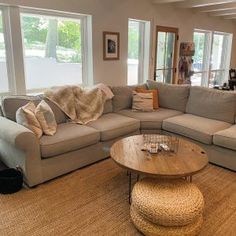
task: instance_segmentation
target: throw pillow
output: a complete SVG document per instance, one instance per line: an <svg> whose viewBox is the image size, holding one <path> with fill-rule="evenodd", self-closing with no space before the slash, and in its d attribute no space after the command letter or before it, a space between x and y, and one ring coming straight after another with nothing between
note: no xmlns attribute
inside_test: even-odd
<svg viewBox="0 0 236 236"><path fill-rule="evenodd" d="M133 91L133 98L132 109L142 111L153 111L153 94L151 93L139 93L135 91Z"/></svg>
<svg viewBox="0 0 236 236"><path fill-rule="evenodd" d="M49 105L43 100L38 104L38 105L35 110L35 113L36 117L40 124L44 133L51 136L55 134L57 129L57 125L55 117L53 112Z"/></svg>
<svg viewBox="0 0 236 236"><path fill-rule="evenodd" d="M136 92L141 93L152 93L153 95L153 108L155 109L159 109L159 103L158 94L158 90L156 89L151 90L147 90L143 88L139 87L138 86L135 90Z"/></svg>
<svg viewBox="0 0 236 236"><path fill-rule="evenodd" d="M31 101L24 106L19 108L16 113L16 119L17 123L22 125L29 129L39 138L41 137L43 132L39 122L36 117L35 114L35 110L36 108L33 102Z"/></svg>

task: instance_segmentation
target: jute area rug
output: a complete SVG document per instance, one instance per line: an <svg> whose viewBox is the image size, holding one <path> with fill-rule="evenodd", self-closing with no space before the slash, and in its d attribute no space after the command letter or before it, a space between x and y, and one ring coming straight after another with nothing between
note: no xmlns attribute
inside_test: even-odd
<svg viewBox="0 0 236 236"><path fill-rule="evenodd" d="M17 193L12 195L0 195L0 236L11 235L31 235L54 235L58 236L71 235L141 235L134 227L131 222L129 215L128 192L128 179L126 175L126 171L117 166L110 158L101 162L79 170L36 187L32 189L24 189ZM236 235L236 173L211 165L193 178L194 183L199 187L203 194L205 199L204 224L200 235L203 236L232 236Z"/></svg>

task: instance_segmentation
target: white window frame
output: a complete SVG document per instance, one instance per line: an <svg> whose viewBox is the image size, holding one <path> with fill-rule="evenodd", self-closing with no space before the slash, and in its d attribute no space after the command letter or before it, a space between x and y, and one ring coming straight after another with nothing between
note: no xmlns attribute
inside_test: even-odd
<svg viewBox="0 0 236 236"><path fill-rule="evenodd" d="M6 92L0 93L0 95L8 95L16 92L15 80L14 71L13 53L12 46L11 36L10 25L10 21L9 8L4 6L0 6L0 10L2 11L2 15L3 29L4 39L6 54L6 61L7 71L8 87L8 91Z"/></svg>
<svg viewBox="0 0 236 236"><path fill-rule="evenodd" d="M139 23L139 34L140 38L139 47L139 57L138 76L138 81L137 79L138 84L141 84L148 80L149 76L149 65L150 45L150 38L151 34L150 29L150 21L146 21L142 20L129 18L128 21L128 27L129 25L129 21L134 21ZM127 85L128 83L128 69L127 70ZM128 68L128 63L127 62L127 66ZM129 31L129 26L128 29Z"/></svg>
<svg viewBox="0 0 236 236"><path fill-rule="evenodd" d="M9 92L5 93L0 93L0 95L16 94L20 95L25 94L39 93L47 88L29 89L26 88L26 82L24 50L22 34L21 25L21 13L42 15L47 16L58 17L62 18L75 20L76 19L81 19L81 24L82 64L82 75L83 85L87 86L91 86L94 82L93 77L93 66L92 43L92 16L90 15L56 11L52 10L47 10L30 8L14 6L0 6L3 13L3 24L6 49L7 63L8 76L9 86Z"/></svg>
<svg viewBox="0 0 236 236"><path fill-rule="evenodd" d="M195 74L202 74L201 85L205 87L209 87L210 83L211 75L212 72L224 72L224 80L226 83L228 76L228 71L230 67L230 62L231 56L232 50L231 52L232 46L232 34L230 33L223 32L213 31L198 29L194 29L194 33L203 33L205 34L207 38L205 42L205 46L203 60L203 66L202 71L195 72ZM211 59L213 47L213 43L214 37L215 34L227 36L224 40L223 44L225 44L226 50L223 50L223 52L221 56L221 63L223 63L224 64L223 69L212 69L211 66Z"/></svg>

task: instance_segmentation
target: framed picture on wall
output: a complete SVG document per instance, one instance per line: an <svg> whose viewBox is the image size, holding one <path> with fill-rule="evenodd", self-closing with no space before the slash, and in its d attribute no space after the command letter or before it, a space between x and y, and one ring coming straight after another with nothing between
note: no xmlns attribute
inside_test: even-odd
<svg viewBox="0 0 236 236"><path fill-rule="evenodd" d="M119 53L120 48L119 44L120 38L120 34L117 32L103 32L103 59L106 60L119 60L119 56L120 52Z"/></svg>

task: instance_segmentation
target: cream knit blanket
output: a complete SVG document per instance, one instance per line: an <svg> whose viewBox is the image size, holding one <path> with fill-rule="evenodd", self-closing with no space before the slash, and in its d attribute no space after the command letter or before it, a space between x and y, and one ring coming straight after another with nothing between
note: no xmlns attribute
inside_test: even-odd
<svg viewBox="0 0 236 236"><path fill-rule="evenodd" d="M86 124L91 121L98 119L102 115L104 107L105 102L107 98L106 93L101 89L97 87L90 89L84 89L78 86L64 86L60 87L55 87L45 91L44 96L54 103L74 122L80 124Z"/></svg>

